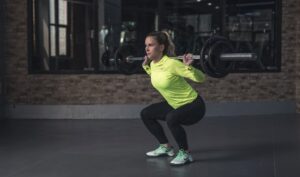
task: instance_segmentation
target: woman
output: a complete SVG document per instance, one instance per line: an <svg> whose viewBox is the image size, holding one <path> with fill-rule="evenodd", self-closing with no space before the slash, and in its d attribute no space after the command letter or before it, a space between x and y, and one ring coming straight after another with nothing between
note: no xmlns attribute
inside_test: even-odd
<svg viewBox="0 0 300 177"><path fill-rule="evenodd" d="M141 112L141 117L145 125L150 132L159 141L159 147L152 151L146 153L147 156L153 157L164 156L164 155L171 156L175 155L173 147L170 145L161 125L159 124L158 120L162 120L166 122L179 147L179 150L176 156L170 163L172 165L182 165L193 161L192 157L189 150L186 133L182 125L192 125L199 121L205 115L205 105L203 100L193 88L189 85L185 79L186 78L199 83L203 82L205 79L205 75L199 70L191 66L193 60L190 54L184 56L183 62L169 58L175 55L174 51L175 47L168 33L159 31L148 34L145 40L145 47L146 55L144 58L143 67L146 72L150 75L152 84L164 98L166 101L153 104L145 108Z"/></svg>

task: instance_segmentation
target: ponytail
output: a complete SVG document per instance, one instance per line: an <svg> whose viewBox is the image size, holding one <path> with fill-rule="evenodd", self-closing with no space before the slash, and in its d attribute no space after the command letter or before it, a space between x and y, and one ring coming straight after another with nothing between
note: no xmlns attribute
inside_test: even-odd
<svg viewBox="0 0 300 177"><path fill-rule="evenodd" d="M166 54L168 56L172 57L176 56L175 51L175 46L171 38L171 37L167 31L162 31L162 33L164 33L167 37L168 45L166 51L165 55Z"/></svg>

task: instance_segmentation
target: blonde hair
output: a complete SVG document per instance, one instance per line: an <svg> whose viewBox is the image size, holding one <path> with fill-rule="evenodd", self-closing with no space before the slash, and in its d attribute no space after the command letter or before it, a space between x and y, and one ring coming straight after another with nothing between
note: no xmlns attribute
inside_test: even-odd
<svg viewBox="0 0 300 177"><path fill-rule="evenodd" d="M175 46L168 32L166 31L155 31L150 33L146 36L149 37L154 37L156 40L160 45L164 45L165 48L164 49L163 54L171 57L176 56L175 51Z"/></svg>

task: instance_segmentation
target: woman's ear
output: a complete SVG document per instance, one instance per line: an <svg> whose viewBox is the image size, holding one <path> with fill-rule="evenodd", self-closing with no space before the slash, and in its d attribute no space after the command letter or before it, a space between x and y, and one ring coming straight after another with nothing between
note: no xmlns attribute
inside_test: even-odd
<svg viewBox="0 0 300 177"><path fill-rule="evenodd" d="M161 53L162 52L163 52L165 48L166 47L162 44L162 46L161 44L159 48Z"/></svg>

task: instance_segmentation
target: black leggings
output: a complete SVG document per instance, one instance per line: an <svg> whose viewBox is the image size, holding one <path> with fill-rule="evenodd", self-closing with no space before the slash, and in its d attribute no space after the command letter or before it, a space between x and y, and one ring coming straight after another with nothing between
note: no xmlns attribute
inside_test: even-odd
<svg viewBox="0 0 300 177"><path fill-rule="evenodd" d="M184 129L181 125L191 125L196 123L201 120L205 113L205 104L202 98L199 95L194 101L188 104L182 106L176 109L172 108L166 101L162 102L153 104L145 108L141 112L141 117L145 125L151 133L153 135L156 137L160 144L167 144L168 140L164 132L162 127L159 123L158 120L166 121L168 126L178 145L180 149L188 150L187 136Z"/></svg>

